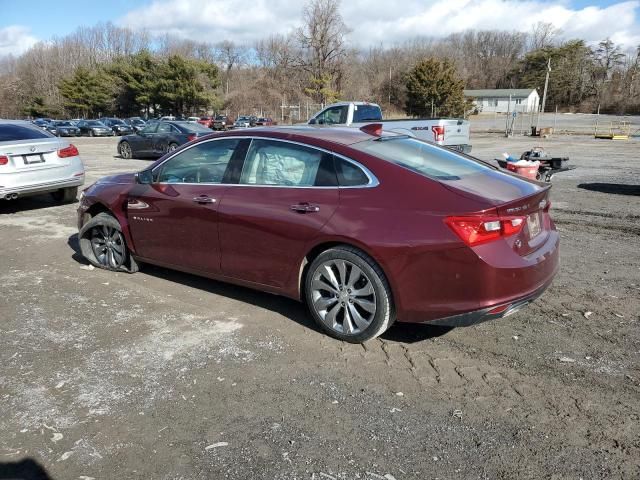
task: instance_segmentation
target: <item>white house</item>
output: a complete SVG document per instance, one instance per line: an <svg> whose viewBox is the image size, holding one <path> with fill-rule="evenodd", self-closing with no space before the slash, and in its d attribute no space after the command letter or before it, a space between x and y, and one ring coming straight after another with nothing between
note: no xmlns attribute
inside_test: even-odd
<svg viewBox="0 0 640 480"><path fill-rule="evenodd" d="M477 90L464 90L464 96L471 99L479 112L496 112L500 113L513 112L528 112L537 111L539 107L540 99L539 95L535 89L481 89Z"/></svg>

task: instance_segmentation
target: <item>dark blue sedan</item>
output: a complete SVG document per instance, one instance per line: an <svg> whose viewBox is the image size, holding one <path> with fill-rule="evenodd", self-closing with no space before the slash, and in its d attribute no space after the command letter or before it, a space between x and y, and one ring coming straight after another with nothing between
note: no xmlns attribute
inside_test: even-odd
<svg viewBox="0 0 640 480"><path fill-rule="evenodd" d="M176 149L181 145L202 136L212 133L212 130L199 124L183 121L163 121L155 123L150 123L144 128L135 134L122 137L118 144L118 152L122 158L157 158Z"/></svg>

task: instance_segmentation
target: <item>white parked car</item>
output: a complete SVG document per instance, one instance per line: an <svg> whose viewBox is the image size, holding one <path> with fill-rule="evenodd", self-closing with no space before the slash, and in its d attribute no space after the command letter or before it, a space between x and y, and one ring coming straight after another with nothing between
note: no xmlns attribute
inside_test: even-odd
<svg viewBox="0 0 640 480"><path fill-rule="evenodd" d="M311 118L307 123L314 125L343 126L359 128L369 124L376 123L382 124L382 130L407 135L466 153L471 152L470 137L470 122L464 119L450 118L405 119L383 120L381 108L377 104L365 102L339 102L326 107Z"/></svg>
<svg viewBox="0 0 640 480"><path fill-rule="evenodd" d="M79 186L84 185L85 175L84 167L76 147L68 141L54 136L48 132L37 127L28 122L11 120L0 120L0 199L13 200L19 197L38 194L51 193L56 200L62 202L70 202L75 200Z"/></svg>

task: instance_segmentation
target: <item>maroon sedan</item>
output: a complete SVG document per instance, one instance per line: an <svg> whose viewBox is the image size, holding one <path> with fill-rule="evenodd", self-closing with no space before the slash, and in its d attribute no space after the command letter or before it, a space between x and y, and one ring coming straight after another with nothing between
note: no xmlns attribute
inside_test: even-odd
<svg viewBox="0 0 640 480"><path fill-rule="evenodd" d="M382 334L394 321L462 326L509 315L539 296L550 284L558 268L559 236L549 215L549 186L506 173L476 159L407 136L382 133L378 124L361 128L277 127L214 134L195 140L161 158L144 171L103 178L84 191L78 211L79 235L83 255L95 266L116 271L135 272L143 261L306 301L313 318L329 335L351 342L363 342Z"/></svg>

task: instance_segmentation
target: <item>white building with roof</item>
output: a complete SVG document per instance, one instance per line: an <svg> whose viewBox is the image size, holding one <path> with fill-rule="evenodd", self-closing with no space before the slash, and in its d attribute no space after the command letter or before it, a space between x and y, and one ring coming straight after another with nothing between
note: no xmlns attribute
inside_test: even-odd
<svg viewBox="0 0 640 480"><path fill-rule="evenodd" d="M464 96L471 99L479 113L494 112L501 113L514 112L534 112L538 110L540 102L540 97L536 89L480 89L476 90L464 90Z"/></svg>

